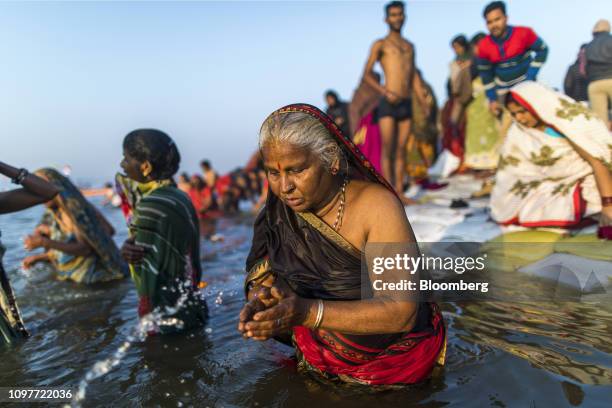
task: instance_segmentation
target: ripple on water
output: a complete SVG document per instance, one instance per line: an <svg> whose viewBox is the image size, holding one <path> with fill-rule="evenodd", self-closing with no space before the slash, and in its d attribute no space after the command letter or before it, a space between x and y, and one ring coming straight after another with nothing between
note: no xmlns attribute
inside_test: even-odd
<svg viewBox="0 0 612 408"><path fill-rule="evenodd" d="M612 314L609 299L588 298L583 303L541 302L526 303L462 302L443 304L448 330L447 366L428 383L402 391L374 394L352 387L333 387L296 372L291 349L273 342L261 343L242 339L236 329L238 313L243 303L244 262L250 245L250 225L243 219L227 219L218 223L225 238L225 243L203 243L204 275L209 285L205 291L211 319L205 329L178 335L151 338L133 343L117 366L89 385L85 406L109 406L124 405L173 407L180 406L215 407L294 406L339 407L406 406L539 406L606 406L612 393L612 344L609 339L612 332ZM111 357L124 343L137 323L136 313L137 297L130 280L100 287L85 288L66 282L54 281L48 268L20 272L18 265L24 254L20 238L33 228L41 213L34 210L15 215L8 223L6 216L0 216L3 238L9 249L5 262L32 338L10 349L0 350L0 385L76 387L94 363ZM103 209L118 230L117 243L126 237L121 212Z"/></svg>

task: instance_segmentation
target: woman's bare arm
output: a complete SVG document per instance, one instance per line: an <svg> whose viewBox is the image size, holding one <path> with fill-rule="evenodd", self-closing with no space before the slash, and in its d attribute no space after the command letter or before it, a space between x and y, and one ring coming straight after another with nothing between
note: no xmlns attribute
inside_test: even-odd
<svg viewBox="0 0 612 408"><path fill-rule="evenodd" d="M24 247L28 250L33 250L42 246L46 250L53 249L75 256L88 256L92 251L91 246L86 242L78 237L76 242L64 242L58 241L39 235L30 235L24 239Z"/></svg>
<svg viewBox="0 0 612 408"><path fill-rule="evenodd" d="M51 262L51 258L49 253L45 252L46 253L40 254L32 255L25 258L22 262L22 266L25 270L31 267L37 263L44 262Z"/></svg>
<svg viewBox="0 0 612 408"><path fill-rule="evenodd" d="M593 170L593 172L596 184L601 197L612 197L612 174L610 171L599 159L595 158L586 151L568 139L567 139L574 149L584 160L588 162ZM600 225L605 226L612 225L612 206L607 206L602 208L600 220Z"/></svg>
<svg viewBox="0 0 612 408"><path fill-rule="evenodd" d="M59 190L52 184L33 174L28 174L21 183L22 188L0 193L0 214L15 212L46 202L52 199L58 194ZM4 163L0 161L0 174L12 179L18 176L20 170Z"/></svg>
<svg viewBox="0 0 612 408"><path fill-rule="evenodd" d="M586 151L568 139L567 139L576 151L583 159L589 163L593 170L594 177L601 197L608 197L612 196L612 174L604 164L599 159L595 158Z"/></svg>
<svg viewBox="0 0 612 408"><path fill-rule="evenodd" d="M409 296L399 296L389 291L374 291L374 298L357 301L330 301L324 302L325 311L321 327L330 330L353 334L394 333L409 331L413 328L416 318L417 304L409 299ZM417 243L405 214L404 208L393 194L377 186L377 188L367 189L362 193L364 202L361 208L377 208L368 214L364 213L363 219L368 229L366 244L389 243L405 244L406 251L412 251L417 247L409 243ZM402 278L407 280L412 278L407 271L388 270L378 275L368 268L370 281L362 284L371 286L371 282L378 279L382 282L396 282ZM366 250L367 261L370 266L372 252L383 252L376 254L385 257L394 257L396 253L385 253L385 249L370 246L371 250ZM316 315L318 305L312 301L308 315L312 318ZM399 245L395 245L388 250L397 250ZM307 321L306 325L315 321Z"/></svg>
<svg viewBox="0 0 612 408"><path fill-rule="evenodd" d="M418 305L407 296L379 292L375 292L374 297L369 299L350 301L323 301L324 313L320 328L351 334L377 334L405 332L411 330L415 324ZM278 304L272 307L254 314L253 320L245 323L243 327L247 336L257 340L265 340L286 331L296 325L314 326L318 308L319 300L300 298L285 287L278 288L274 285L270 294L277 299ZM415 243L415 238L407 219L402 205L393 194L379 187L365 193L363 208L376 208L378 211L363 212L364 227L368 228L366 243ZM397 281L399 276L397 271L390 270L387 274L375 275L370 271L371 279L379 279L383 282ZM405 272L406 278L410 279L409 273ZM370 281L363 284L370 285Z"/></svg>

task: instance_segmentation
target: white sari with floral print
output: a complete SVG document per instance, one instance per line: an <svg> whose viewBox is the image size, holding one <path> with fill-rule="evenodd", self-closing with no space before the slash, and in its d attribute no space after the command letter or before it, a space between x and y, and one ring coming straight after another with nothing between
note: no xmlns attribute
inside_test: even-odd
<svg viewBox="0 0 612 408"><path fill-rule="evenodd" d="M500 152L501 156L494 189L491 195L491 212L493 219L502 224L517 224L528 227L552 226L569 227L578 224L584 217L601 212L601 201L591 167L573 148L570 141L601 161L612 171L612 136L602 121L583 105L538 83L527 81L512 88L511 92L548 126L562 136L557 137L536 129L524 127L515 122L510 128Z"/></svg>

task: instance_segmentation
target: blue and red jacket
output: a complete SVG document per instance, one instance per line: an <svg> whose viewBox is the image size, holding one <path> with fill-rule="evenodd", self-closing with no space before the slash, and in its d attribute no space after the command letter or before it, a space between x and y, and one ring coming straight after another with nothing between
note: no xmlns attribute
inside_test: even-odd
<svg viewBox="0 0 612 408"><path fill-rule="evenodd" d="M504 94L512 86L526 80L535 80L539 69L547 59L548 49L544 42L530 27L508 26L506 36L498 38L488 35L478 43L478 53L476 57L476 62L479 74L485 87L487 97L491 102L497 99L498 94Z"/></svg>

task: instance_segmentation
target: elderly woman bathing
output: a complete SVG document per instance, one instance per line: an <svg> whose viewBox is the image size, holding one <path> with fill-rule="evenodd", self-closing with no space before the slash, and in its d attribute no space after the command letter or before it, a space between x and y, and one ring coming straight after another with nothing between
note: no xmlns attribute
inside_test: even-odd
<svg viewBox="0 0 612 408"><path fill-rule="evenodd" d="M301 368L329 378L372 385L408 384L422 381L429 376L438 358L444 355L445 333L442 317L436 305L394 298L381 294L362 297L361 255L367 244L379 242L415 243L415 239L401 203L391 187L324 113L309 105L290 105L273 113L265 120L260 133L260 148L271 192L255 223L253 243L247 262L248 275L246 279L247 302L240 314L238 328L247 339L262 340L292 336Z"/></svg>

